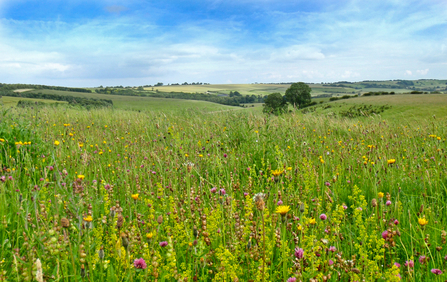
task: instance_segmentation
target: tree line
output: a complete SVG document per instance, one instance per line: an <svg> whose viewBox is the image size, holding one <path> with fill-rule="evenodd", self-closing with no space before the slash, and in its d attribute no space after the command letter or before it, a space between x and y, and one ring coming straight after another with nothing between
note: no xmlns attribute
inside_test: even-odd
<svg viewBox="0 0 447 282"><path fill-rule="evenodd" d="M4 90L0 89L0 96L20 97L25 98L45 99L59 101L64 101L68 102L68 104L72 105L76 105L88 108L109 107L113 107L113 101L108 99L99 99L91 98L77 97L66 95L49 94L45 93L37 92L38 93L32 92L22 92L20 93L9 90Z"/></svg>
<svg viewBox="0 0 447 282"><path fill-rule="evenodd" d="M80 88L65 87L59 86L36 85L32 84L6 84L0 83L0 90L7 90L28 89L37 89L35 90L44 89L53 90L66 91L75 92L92 93L92 91L88 89Z"/></svg>

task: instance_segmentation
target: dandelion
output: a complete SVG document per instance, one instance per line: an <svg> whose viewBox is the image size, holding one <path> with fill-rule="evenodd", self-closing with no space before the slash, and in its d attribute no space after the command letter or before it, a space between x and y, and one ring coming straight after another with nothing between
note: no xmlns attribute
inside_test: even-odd
<svg viewBox="0 0 447 282"><path fill-rule="evenodd" d="M89 215L83 218L83 220L87 222L92 222L93 219L91 215Z"/></svg>
<svg viewBox="0 0 447 282"><path fill-rule="evenodd" d="M136 194L133 194L132 193L131 198L135 200L135 201L138 200L139 195L137 192Z"/></svg>
<svg viewBox="0 0 447 282"><path fill-rule="evenodd" d="M54 143L55 146L59 146L60 144L61 143L57 140L55 140Z"/></svg>
<svg viewBox="0 0 447 282"><path fill-rule="evenodd" d="M290 210L290 207L289 206L285 206L281 205L282 206L278 206L275 211L277 213L281 214L283 216L287 214L287 212L291 211Z"/></svg>
<svg viewBox="0 0 447 282"><path fill-rule="evenodd" d="M146 236L147 239L151 239L153 237L153 233L151 232L149 233L147 233Z"/></svg>
<svg viewBox="0 0 447 282"><path fill-rule="evenodd" d="M279 169L275 170L271 170L272 175L275 177L277 177L281 175L281 173L282 175L284 171Z"/></svg>
<svg viewBox="0 0 447 282"><path fill-rule="evenodd" d="M134 264L135 268L140 269L146 269L147 267L147 265L144 259L142 258L134 260Z"/></svg>
<svg viewBox="0 0 447 282"><path fill-rule="evenodd" d="M397 161L394 159L389 159L388 161L387 159L387 164L389 165L392 164L393 164Z"/></svg>
<svg viewBox="0 0 447 282"><path fill-rule="evenodd" d="M310 218L309 220L309 224L313 224L312 225L316 224L316 220L314 218Z"/></svg>
<svg viewBox="0 0 447 282"><path fill-rule="evenodd" d="M383 192L379 192L378 195L379 198L383 198L384 197L384 193Z"/></svg>
<svg viewBox="0 0 447 282"><path fill-rule="evenodd" d="M428 224L428 220L427 220L424 218L419 218L418 221L419 225L424 226Z"/></svg>
<svg viewBox="0 0 447 282"><path fill-rule="evenodd" d="M77 175L77 178L82 180L86 177L84 175Z"/></svg>

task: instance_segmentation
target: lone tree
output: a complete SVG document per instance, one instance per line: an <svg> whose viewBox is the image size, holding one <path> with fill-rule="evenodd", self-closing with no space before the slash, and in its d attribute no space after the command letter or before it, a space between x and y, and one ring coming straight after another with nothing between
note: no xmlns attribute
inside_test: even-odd
<svg viewBox="0 0 447 282"><path fill-rule="evenodd" d="M264 113L271 113L277 115L287 112L288 108L288 105L286 99L279 93L272 93L265 97L264 101L263 110Z"/></svg>
<svg viewBox="0 0 447 282"><path fill-rule="evenodd" d="M297 82L299 83L294 83L286 90L285 94L286 100L290 103L295 107L296 107L300 108L309 103L310 103L311 99L311 88L306 84L302 82Z"/></svg>

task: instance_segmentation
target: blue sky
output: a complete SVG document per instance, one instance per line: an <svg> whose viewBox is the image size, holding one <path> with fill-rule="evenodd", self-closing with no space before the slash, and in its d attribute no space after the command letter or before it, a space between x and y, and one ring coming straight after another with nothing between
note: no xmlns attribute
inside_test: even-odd
<svg viewBox="0 0 447 282"><path fill-rule="evenodd" d="M134 86L158 83L206 82L214 83L292 82L296 81L315 82L435 78L447 78L447 0L417 1L389 0L360 1L298 0L166 0L162 1L134 0L121 1L113 0L0 0L0 83L26 83L71 86L127 85Z"/></svg>

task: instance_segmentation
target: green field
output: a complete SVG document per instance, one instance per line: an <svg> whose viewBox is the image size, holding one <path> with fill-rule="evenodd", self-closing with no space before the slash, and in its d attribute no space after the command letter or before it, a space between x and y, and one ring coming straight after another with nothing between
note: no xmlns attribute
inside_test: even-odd
<svg viewBox="0 0 447 282"><path fill-rule="evenodd" d="M447 250L447 157L447 94L408 95L404 94L358 97L330 102L328 98L316 99L317 105L278 116L264 115L260 103L253 108L229 107L204 102L95 94L48 90L53 94L112 99L115 108L86 109L68 106L10 107L22 98L4 96L0 116L0 281L34 281L40 272L47 281L284 281L294 278L300 281L445 281Z"/></svg>
<svg viewBox="0 0 447 282"><path fill-rule="evenodd" d="M31 92L61 95L68 95L78 97L101 99L108 99L113 100L114 108L119 109L149 111L172 111L194 109L202 111L218 111L234 109L238 110L242 108L222 105L214 103L203 101L190 100L157 98L149 97L124 96L118 95L112 95L93 93L75 92L52 90L34 90Z"/></svg>
<svg viewBox="0 0 447 282"><path fill-rule="evenodd" d="M308 84L312 89L312 95L315 96L325 94L340 95L353 94L382 91L400 93L407 93L414 90L427 91L436 91L447 92L447 80L417 80L412 82L413 86L400 85L397 81L377 81L371 82L341 83L323 84ZM276 92L284 94L290 84L213 84L209 85L169 85L154 87L146 87L145 90L152 91L168 92L203 93L228 94L232 91L237 91L244 95L267 95ZM342 87L334 87L335 84Z"/></svg>

